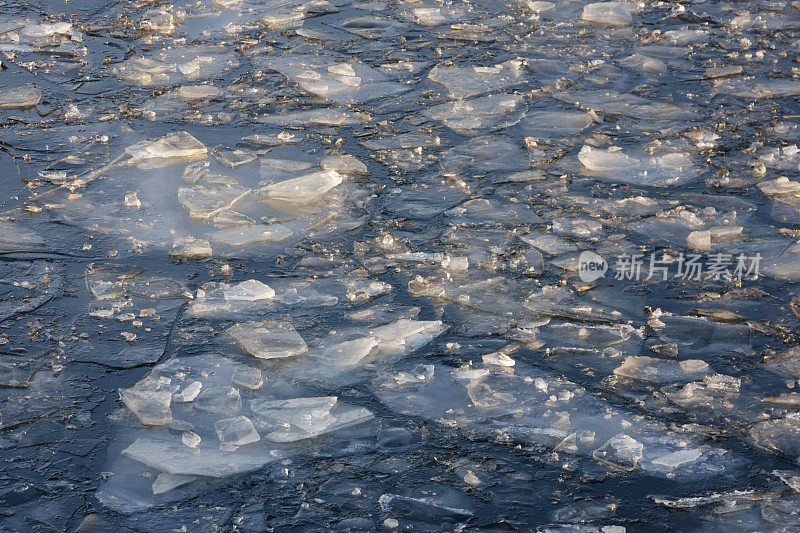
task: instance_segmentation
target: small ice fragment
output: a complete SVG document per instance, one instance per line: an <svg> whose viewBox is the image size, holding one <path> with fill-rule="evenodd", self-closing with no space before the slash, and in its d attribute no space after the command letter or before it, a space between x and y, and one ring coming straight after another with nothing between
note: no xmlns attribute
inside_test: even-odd
<svg viewBox="0 0 800 533"><path fill-rule="evenodd" d="M197 396L202 388L202 383L198 381L194 381L188 385L184 387L182 391L174 393L171 400L177 403L181 403L192 402Z"/></svg>
<svg viewBox="0 0 800 533"><path fill-rule="evenodd" d="M124 202L125 206L129 208L136 209L140 208L142 205L141 201L140 201L136 192L132 192L125 195Z"/></svg>
<svg viewBox="0 0 800 533"><path fill-rule="evenodd" d="M201 437L195 433L191 431L187 431L182 434L182 440L181 438L183 444L190 448L195 448L199 445L201 441Z"/></svg>

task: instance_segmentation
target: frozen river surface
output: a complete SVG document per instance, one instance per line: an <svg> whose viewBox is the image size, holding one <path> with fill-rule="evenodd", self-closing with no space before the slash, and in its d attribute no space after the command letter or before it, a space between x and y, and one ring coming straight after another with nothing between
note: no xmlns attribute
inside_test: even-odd
<svg viewBox="0 0 800 533"><path fill-rule="evenodd" d="M589 2L581 0L378 0L0 1L0 532L401 531L797 531L800 526L800 147L800 1Z"/></svg>

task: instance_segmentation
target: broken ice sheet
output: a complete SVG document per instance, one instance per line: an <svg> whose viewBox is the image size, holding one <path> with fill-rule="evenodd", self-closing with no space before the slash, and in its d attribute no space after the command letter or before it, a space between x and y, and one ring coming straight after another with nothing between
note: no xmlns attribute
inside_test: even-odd
<svg viewBox="0 0 800 533"><path fill-rule="evenodd" d="M235 284L221 283L208 283L198 290L194 299L190 304L186 313L193 316L210 317L216 317L231 314L253 312L264 309L275 296L275 291L268 285L256 280L252 279Z"/></svg>
<svg viewBox="0 0 800 533"><path fill-rule="evenodd" d="M355 62L350 63L339 60L339 58L321 56L287 55L282 57L272 57L266 56L257 58L263 65L279 72L299 85L305 90L324 99L342 103L363 102L400 93L407 89L379 71L373 69L363 63Z"/></svg>
<svg viewBox="0 0 800 533"><path fill-rule="evenodd" d="M511 60L495 65L485 66L475 66L459 67L455 65L439 64L429 71L428 78L432 81L443 84L448 90L451 98L458 99L473 97L511 87L526 81L525 70L521 61Z"/></svg>
<svg viewBox="0 0 800 533"><path fill-rule="evenodd" d="M258 359L279 359L301 355L308 351L308 347L303 339L290 324L267 320L259 322L248 322L237 324L226 331L244 351Z"/></svg>
<svg viewBox="0 0 800 533"><path fill-rule="evenodd" d="M222 230L209 234L209 240L220 243L236 249L257 245L269 245L281 243L291 238L294 232L283 224L271 224L267 225L262 224L242 229L235 228L226 230Z"/></svg>
<svg viewBox="0 0 800 533"><path fill-rule="evenodd" d="M228 452L222 451L206 446L200 446L193 452L179 442L143 437L136 440L121 453L127 457L154 469L174 475L186 475L212 477L219 478L258 470L266 464L279 458L278 454L273 454L267 451L256 453Z"/></svg>
<svg viewBox="0 0 800 533"><path fill-rule="evenodd" d="M313 173L271 184L256 192L265 202L273 202L278 206L283 203L306 205L316 202L324 195L342 182L343 176L334 170L325 170L325 171Z"/></svg>
<svg viewBox="0 0 800 533"><path fill-rule="evenodd" d="M11 109L27 109L35 106L40 103L43 94L41 89L33 86L24 86L13 89L0 91L0 110Z"/></svg>
<svg viewBox="0 0 800 533"><path fill-rule="evenodd" d="M187 132L170 133L154 141L144 141L128 147L125 151L130 157L129 164L136 165L144 169L158 168L184 162L188 162L206 158L207 148L199 141Z"/></svg>
<svg viewBox="0 0 800 533"><path fill-rule="evenodd" d="M250 409L254 414L255 422L260 431L266 433L263 438L276 442L291 442L315 437L363 423L374 417L368 409L337 404L337 397L312 397L283 400L251 400Z"/></svg>
<svg viewBox="0 0 800 533"><path fill-rule="evenodd" d="M169 85L181 80L194 81L220 74L226 70L237 67L239 62L235 54L220 46L208 46L198 45L163 50L148 56L128 59L114 69L121 79L140 86Z"/></svg>
<svg viewBox="0 0 800 533"><path fill-rule="evenodd" d="M695 359L678 361L661 359L645 356L633 356L625 359L622 365L614 370L615 375L641 381L669 383L680 381L687 381L699 378L711 370L705 361Z"/></svg>
<svg viewBox="0 0 800 533"><path fill-rule="evenodd" d="M518 122L521 116L523 96L500 94L480 97L468 100L461 100L432 107L424 111L425 115L435 120L440 121L453 130L463 135L473 135L478 132L496 128L508 127Z"/></svg>
<svg viewBox="0 0 800 533"><path fill-rule="evenodd" d="M672 152L651 157L633 156L626 154L620 147L611 147L603 149L585 145L578 154L578 158L590 175L613 182L647 186L666 187L687 183L697 176L702 171L695 164L691 155L683 152Z"/></svg>

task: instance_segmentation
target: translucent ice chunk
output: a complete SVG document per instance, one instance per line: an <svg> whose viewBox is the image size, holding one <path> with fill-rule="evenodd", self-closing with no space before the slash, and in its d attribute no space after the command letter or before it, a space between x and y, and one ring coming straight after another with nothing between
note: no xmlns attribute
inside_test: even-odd
<svg viewBox="0 0 800 533"><path fill-rule="evenodd" d="M215 232L210 235L211 240L224 244L233 248L241 248L254 245L269 245L283 242L292 237L293 231L287 227L281 224L270 224L268 225L257 225L247 228L242 229L238 228L223 230Z"/></svg>
<svg viewBox="0 0 800 533"><path fill-rule="evenodd" d="M260 437L251 420L243 415L220 420L215 423L215 430L220 441L223 444L234 446L240 446L259 441Z"/></svg>
<svg viewBox="0 0 800 533"><path fill-rule="evenodd" d="M635 8L634 3L622 2L601 2L588 4L584 8L582 18L593 23L611 26L627 26L632 24L632 14Z"/></svg>
<svg viewBox="0 0 800 533"><path fill-rule="evenodd" d="M379 341L378 351L383 354L407 354L423 346L445 332L449 328L441 321L419 321L407 319L401 319L386 325L375 328L369 333Z"/></svg>
<svg viewBox="0 0 800 533"><path fill-rule="evenodd" d="M322 360L325 365L336 367L353 367L357 365L364 359L372 353L374 349L379 343L377 339L370 337L364 337L333 344L328 346L324 346L319 350L314 352L314 357Z"/></svg>
<svg viewBox="0 0 800 533"><path fill-rule="evenodd" d="M199 381L194 381L187 385L180 391L173 394L172 400L177 403L182 403L191 402L197 397L200 392L202 388L202 383Z"/></svg>
<svg viewBox="0 0 800 533"><path fill-rule="evenodd" d="M207 150L203 144L187 132L169 133L155 141L143 141L128 147L125 151L131 158L129 163L143 168L158 168L180 163L206 158Z"/></svg>
<svg viewBox="0 0 800 533"><path fill-rule="evenodd" d="M605 466L615 470L619 470L628 472L637 468L643 457L643 444L630 436L623 434L618 434L610 439L598 449L593 452L594 459Z"/></svg>
<svg viewBox="0 0 800 533"><path fill-rule="evenodd" d="M229 286L223 289L225 299L232 302L244 301L249 302L271 299L275 297L275 291L267 285L257 280L251 279L235 285Z"/></svg>
<svg viewBox="0 0 800 533"><path fill-rule="evenodd" d="M147 466L174 475L186 475L203 476L219 478L258 470L266 464L276 459L277 455L265 453L255 454L234 453L199 447L193 451L180 444L167 441L144 437L138 439L121 453L122 454Z"/></svg>
<svg viewBox="0 0 800 533"><path fill-rule="evenodd" d="M474 66L460 67L453 65L440 64L431 69L428 75L429 79L446 86L450 93L450 97L456 99L468 98L499 90L521 83L526 79L525 72L521 62L516 60L510 60L491 66Z"/></svg>
<svg viewBox="0 0 800 533"><path fill-rule="evenodd" d="M326 193L342 182L342 175L333 170L326 170L286 180L269 185L258 191L259 196L267 200L273 200L295 204L303 204L312 203L318 200Z"/></svg>
<svg viewBox="0 0 800 533"><path fill-rule="evenodd" d="M201 239L190 237L179 237L174 239L169 253L170 257L177 259L186 260L201 259L211 257L213 252L209 242L205 239Z"/></svg>
<svg viewBox="0 0 800 533"><path fill-rule="evenodd" d="M238 414L242 408L242 403L240 394L237 388L226 386L219 387L204 388L194 400L192 405L197 409L212 414L229 417Z"/></svg>
<svg viewBox="0 0 800 533"><path fill-rule="evenodd" d="M0 110L7 109L25 109L33 107L40 103L42 96L42 90L32 86L24 86L13 89L7 90L0 92Z"/></svg>
<svg viewBox="0 0 800 533"><path fill-rule="evenodd" d="M260 322L255 321L237 324L227 330L228 334L249 354L259 359L271 359L291 357L304 354L308 351L307 345L291 324L267 320Z"/></svg>
<svg viewBox="0 0 800 533"><path fill-rule="evenodd" d="M173 418L170 407L172 399L172 392L169 378L161 378L147 378L137 383L134 387L126 389L119 389L120 398L126 406L139 420L144 425L165 425Z"/></svg>
<svg viewBox="0 0 800 533"><path fill-rule="evenodd" d="M152 486L152 491L155 496L164 494L174 489L192 482L198 479L194 476L179 474L169 474L161 471Z"/></svg>
<svg viewBox="0 0 800 533"><path fill-rule="evenodd" d="M286 400L262 400L258 399L252 400L250 404L251 410L258 418L260 423L278 428L282 426L292 426L305 432L316 434L320 433L334 421L334 417L330 412L337 402L337 397L333 396L322 397L297 398Z"/></svg>
<svg viewBox="0 0 800 533"><path fill-rule="evenodd" d="M699 378L710 372L709 365L704 361L695 359L678 361L654 358L646 356L633 356L625 359L624 363L614 370L614 374L620 376L642 381L665 383L680 381L688 381Z"/></svg>

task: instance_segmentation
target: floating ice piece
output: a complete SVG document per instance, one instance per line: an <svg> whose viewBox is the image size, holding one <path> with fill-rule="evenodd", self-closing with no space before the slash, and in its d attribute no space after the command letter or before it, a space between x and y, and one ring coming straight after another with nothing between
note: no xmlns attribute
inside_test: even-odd
<svg viewBox="0 0 800 533"><path fill-rule="evenodd" d="M692 119L696 115L694 111L686 109L664 102L652 101L630 94L626 94L613 91L606 91L577 90L564 92L554 93L553 98L573 104L578 107L587 111L593 110L612 115L620 115L644 120L665 121L683 121Z"/></svg>
<svg viewBox="0 0 800 533"><path fill-rule="evenodd" d="M501 128L511 126L520 120L521 115L508 115L516 111L520 111L523 97L519 95L498 94L457 101L438 105L425 110L424 114L430 118L441 122L456 132L465 135L470 135L493 128Z"/></svg>
<svg viewBox="0 0 800 533"><path fill-rule="evenodd" d="M336 368L351 368L357 366L372 353L375 347L379 344L378 340L372 337L364 337L326 345L310 354L319 360L321 364Z"/></svg>
<svg viewBox="0 0 800 533"><path fill-rule="evenodd" d="M574 112L535 112L526 114L521 123L523 133L528 136L541 137L565 137L579 132L590 126L594 121L588 113Z"/></svg>
<svg viewBox="0 0 800 533"><path fill-rule="evenodd" d="M337 397L313 397L284 400L265 400L257 399L251 400L250 406L253 413L257 427L265 432L270 431L264 438L276 442L291 442L311 438L359 424L373 418L373 414L365 408L353 408L337 404Z"/></svg>
<svg viewBox="0 0 800 533"><path fill-rule="evenodd" d="M172 395L172 401L178 403L182 403L191 402L197 397L200 392L202 388L202 383L199 381L195 381L185 386L182 391L177 392Z"/></svg>
<svg viewBox="0 0 800 533"><path fill-rule="evenodd" d="M593 452L594 459L600 463L614 470L619 470L627 472L635 470L638 466L643 457L643 444L635 439L625 434L618 434L610 439L598 449Z"/></svg>
<svg viewBox="0 0 800 533"><path fill-rule="evenodd" d="M225 299L231 302L252 302L275 298L275 292L271 287L257 280L252 279L240 283L223 288L223 292Z"/></svg>
<svg viewBox="0 0 800 533"><path fill-rule="evenodd" d="M255 321L237 324L226 331L247 353L258 359L276 359L290 357L305 354L308 350L306 343L293 327L289 324L267 320L260 322Z"/></svg>
<svg viewBox="0 0 800 533"><path fill-rule="evenodd" d="M248 280L237 284L231 285L224 283L212 283L206 284L198 290L195 298L187 309L187 313L192 316L213 316L228 313L235 313L253 311L264 308L268 301L275 297L275 292L271 287L257 280Z"/></svg>
<svg viewBox="0 0 800 533"><path fill-rule="evenodd" d="M679 361L661 359L645 356L632 356L626 358L622 365L613 370L615 375L641 381L661 383L670 383L678 381L688 381L699 378L710 372L709 366L705 361L694 359Z"/></svg>
<svg viewBox="0 0 800 533"><path fill-rule="evenodd" d="M249 194L250 190L240 187L235 184L223 184L215 186L197 185L193 187L179 187L177 194L179 202L184 211L189 215L191 221L197 223L207 223L214 222Z"/></svg>
<svg viewBox="0 0 800 533"><path fill-rule="evenodd" d="M268 225L257 225L247 228L242 229L238 228L218 231L210 234L210 239L234 248L240 248L253 245L267 245L280 243L285 241L292 237L293 233L291 229L281 224L272 224Z"/></svg>
<svg viewBox="0 0 800 533"><path fill-rule="evenodd" d="M308 204L316 202L329 191L341 183L343 178L341 174L333 170L325 170L275 183L257 191L258 195L266 201L270 200L295 204Z"/></svg>
<svg viewBox="0 0 800 533"><path fill-rule="evenodd" d="M236 416L236 417L219 420L215 424L215 430L221 443L225 445L236 446L240 446L259 441L260 437L251 420L244 416Z"/></svg>
<svg viewBox="0 0 800 533"><path fill-rule="evenodd" d="M317 56L293 55L289 54L278 57L262 58L266 66L281 73L300 85L304 90L323 98L343 103L363 102L392 95L408 90L408 88L389 79L386 75L361 63L340 63L336 59Z"/></svg>
<svg viewBox="0 0 800 533"><path fill-rule="evenodd" d="M174 489L193 482L197 479L196 476L177 474L169 474L161 471L153 483L152 488L153 494L157 496L168 492Z"/></svg>
<svg viewBox="0 0 800 533"><path fill-rule="evenodd" d="M682 466L696 461L702 457L702 450L695 448L693 449L679 450L665 455L651 461L652 465L671 471Z"/></svg>
<svg viewBox="0 0 800 533"><path fill-rule="evenodd" d="M748 438L756 445L771 452L776 453L793 461L800 457L800 441L797 437L800 432L800 419L796 412L784 417L766 420L757 423L750 428L747 434Z"/></svg>
<svg viewBox="0 0 800 533"><path fill-rule="evenodd" d="M496 91L522 83L526 81L525 70L519 60L510 60L493 66L476 66L460 67L453 65L440 64L431 69L428 75L429 80L445 85L450 93L450 97L454 99L460 99L473 97Z"/></svg>
<svg viewBox="0 0 800 533"><path fill-rule="evenodd" d="M275 114L259 117L255 121L266 124L277 124L289 126L306 127L313 125L321 125L335 127L352 126L368 122L372 119L370 116L364 113L352 112L343 108L334 107L314 109L283 114Z"/></svg>
<svg viewBox="0 0 800 533"><path fill-rule="evenodd" d="M335 420L331 412L338 400L335 396L299 398L285 400L267 400L255 399L250 402L251 410L258 418L259 423L268 426L292 426L305 432L317 434L329 426Z"/></svg>
<svg viewBox="0 0 800 533"><path fill-rule="evenodd" d="M262 387L264 382L263 376L260 369L243 365L237 365L231 377L231 383L236 386L252 391L256 391Z"/></svg>
<svg viewBox="0 0 800 533"><path fill-rule="evenodd" d="M342 175L365 177L371 175L365 164L350 154L342 154L340 155L333 155L327 156L320 161L320 165L323 169L336 172Z"/></svg>
<svg viewBox="0 0 800 533"><path fill-rule="evenodd" d="M187 237L178 237L173 240L171 248L169 252L170 257L183 260L190 260L207 258L212 256L212 249L209 242L204 239L200 239L189 236Z"/></svg>
<svg viewBox="0 0 800 533"><path fill-rule="evenodd" d="M166 167L178 163L183 163L206 158L207 150L203 144L187 132L169 133L154 141L143 141L128 147L125 151L131 158L129 163L146 169Z"/></svg>
<svg viewBox="0 0 800 533"><path fill-rule="evenodd" d="M658 187L665 187L683 184L693 179L699 172L690 154L677 152L641 159L624 154L620 149L613 147L605 150L585 145L578 154L578 158L585 168L598 177L608 181Z"/></svg>
<svg viewBox="0 0 800 533"><path fill-rule="evenodd" d="M200 436L192 431L183 431L181 438L181 442L189 448L194 449L200 444L202 440Z"/></svg>
<svg viewBox="0 0 800 533"><path fill-rule="evenodd" d="M173 14L163 9L150 9L144 13L138 29L144 32L150 32L168 34L172 33L175 28L175 22Z"/></svg>
<svg viewBox="0 0 800 533"><path fill-rule="evenodd" d="M622 2L600 2L598 3L591 3L584 6L582 18L590 22L603 25L618 27L632 25L632 14L635 8L634 3Z"/></svg>
<svg viewBox="0 0 800 533"><path fill-rule="evenodd" d="M0 221L0 249L6 250L10 249L36 247L44 245L45 241L39 234L19 224L11 222Z"/></svg>
<svg viewBox="0 0 800 533"><path fill-rule="evenodd" d="M242 143L248 144L258 147L272 147L299 143L303 139L301 137L289 132L283 132L279 134L253 134L242 138Z"/></svg>
<svg viewBox="0 0 800 533"><path fill-rule="evenodd" d="M43 95L42 90L34 86L24 86L0 92L0 110L7 109L27 109L35 106L39 104Z"/></svg>
<svg viewBox="0 0 800 533"><path fill-rule="evenodd" d="M221 146L217 146L211 150L210 155L221 165L230 168L238 168L252 163L257 160L257 155L253 152L249 150L235 149L231 149Z"/></svg>
<svg viewBox="0 0 800 533"><path fill-rule="evenodd" d="M197 396L192 403L193 407L201 411L217 415L230 417L241 412L242 406L241 396L237 388L227 386L204 388Z"/></svg>
<svg viewBox="0 0 800 533"><path fill-rule="evenodd" d="M118 65L114 70L121 79L141 86L168 85L182 80L193 81L217 75L231 68L235 68L240 64L234 53L221 46L200 46L188 46L165 49L148 57L131 58Z"/></svg>
<svg viewBox="0 0 800 533"><path fill-rule="evenodd" d="M138 383L133 387L126 389L119 389L120 398L126 406L137 418L143 425L165 425L173 419L170 407L172 399L171 380L165 377L155 378L146 378Z"/></svg>
<svg viewBox="0 0 800 533"><path fill-rule="evenodd" d="M151 468L175 475L183 475L202 476L220 478L254 471L259 469L268 463L277 459L277 455L264 452L259 454L251 453L239 453L227 452L201 447L191 451L181 444L146 437L138 439L121 453L122 454Z"/></svg>
<svg viewBox="0 0 800 533"><path fill-rule="evenodd" d="M18 52L23 53L32 52L55 55L76 57L86 55L87 51L86 47L80 44L83 38L82 34L77 31L69 22L60 22L50 23L43 22L39 23L30 23L3 25L0 35L0 52Z"/></svg>
<svg viewBox="0 0 800 533"><path fill-rule="evenodd" d="M346 294L348 300L357 305L365 303L383 295L390 294L393 288L390 284L377 280L357 278L353 278L342 281L347 286L348 290Z"/></svg>
<svg viewBox="0 0 800 533"><path fill-rule="evenodd" d="M383 375L376 378L374 383L379 390L391 390L400 391L406 388L423 386L429 384L432 380L435 374L435 369L434 365L418 365L410 371L401 371L396 373Z"/></svg>
<svg viewBox="0 0 800 533"><path fill-rule="evenodd" d="M780 177L774 180L758 183L757 186L765 195L772 197L785 197L783 196L793 197L800 196L800 182L791 181L786 177Z"/></svg>
<svg viewBox="0 0 800 533"><path fill-rule="evenodd" d="M445 332L449 328L441 321L419 321L407 319L401 319L389 324L372 329L369 334L379 340L378 350L382 354L393 355L408 354L430 342Z"/></svg>

